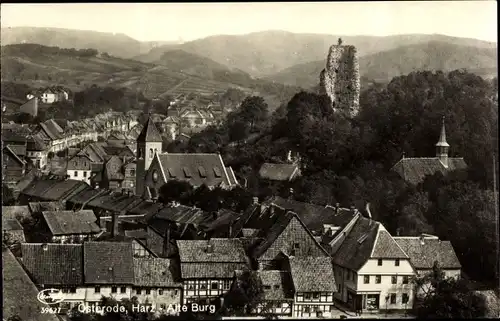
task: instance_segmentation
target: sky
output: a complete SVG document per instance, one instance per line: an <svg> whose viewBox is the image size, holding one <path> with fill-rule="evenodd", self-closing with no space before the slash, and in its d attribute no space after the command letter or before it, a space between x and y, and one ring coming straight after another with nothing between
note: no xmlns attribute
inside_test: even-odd
<svg viewBox="0 0 500 321"><path fill-rule="evenodd" d="M121 33L141 41L188 41L220 34L238 35L267 30L281 30L298 33L315 33L339 35L363 35L384 36L402 34L441 34L458 37L474 38L493 42L497 42L497 15L496 0L479 0L477 1L434 1L340 2L319 2L217 3L112 3L5 4L1 4L1 27L29 26L34 27L51 27Z"/></svg>

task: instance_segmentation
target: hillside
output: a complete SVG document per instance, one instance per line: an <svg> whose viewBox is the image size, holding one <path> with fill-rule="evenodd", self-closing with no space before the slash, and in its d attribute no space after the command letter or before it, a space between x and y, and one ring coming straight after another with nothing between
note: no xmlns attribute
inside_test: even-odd
<svg viewBox="0 0 500 321"><path fill-rule="evenodd" d="M431 41L426 43L401 47L391 50L360 57L359 61L361 76L365 78L385 82L396 76L405 75L418 70L436 70L449 71L464 68L481 76L488 77L497 73L497 55L496 48L482 48L453 44L437 41ZM315 86L319 81L319 74L325 66L326 55L322 60L310 62L293 66L266 78L267 80L309 88Z"/></svg>
<svg viewBox="0 0 500 321"><path fill-rule="evenodd" d="M11 44L34 43L49 46L55 46L63 48L74 48L79 49L94 48L101 52L106 52L114 56L128 58L145 53L158 46L166 45L167 42L157 41L159 42L140 42L124 34L117 34L101 32L80 30L74 30L58 28L15 27L11 28L1 28L1 38L2 46Z"/></svg>
<svg viewBox="0 0 500 321"><path fill-rule="evenodd" d="M33 87L39 87L54 84L63 84L73 90L77 90L95 84L100 86L125 87L130 89L143 91L146 97L150 98L167 94L174 94L191 91L202 93L224 92L227 88L234 87L249 92L253 90L227 82L219 82L152 64L143 63L133 60L98 55L93 57L82 57L53 53L49 47L27 44L19 45L3 46L1 58L2 74L1 72L2 81L13 81L27 84ZM38 47L44 48L35 50L31 47Z"/></svg>
<svg viewBox="0 0 500 321"><path fill-rule="evenodd" d="M171 52L163 56L163 65L142 62L99 54L94 50L85 50L63 49L56 47L49 47L33 44L2 46L1 63L2 69L1 80L27 84L32 87L38 87L61 84L75 92L94 84L102 87L106 86L118 88L123 87L134 91L139 90L148 98L171 96L189 93L201 95L211 95L224 92L229 88L237 88L248 94L260 95L264 97L272 108L276 108L282 102L287 100L301 89L252 78L248 74L238 71L231 71L226 67L202 57L177 51Z"/></svg>
<svg viewBox="0 0 500 321"><path fill-rule="evenodd" d="M156 61L161 55L162 50L166 52L173 49L179 49L209 58L214 61L232 68L240 69L255 77L263 77L267 75L272 75L282 70L296 65L315 61L324 60L331 45L337 42L339 36L343 39L345 44L355 45L358 49L359 55L363 56L391 50L402 46L406 46L437 41L459 45L471 46L481 48L496 48L496 44L475 39L459 38L440 35L402 35L382 37L368 36L351 36L316 34L298 34L282 31L265 31L241 35L217 35L176 45L170 45L154 48L150 53L133 58L141 61L148 62Z"/></svg>

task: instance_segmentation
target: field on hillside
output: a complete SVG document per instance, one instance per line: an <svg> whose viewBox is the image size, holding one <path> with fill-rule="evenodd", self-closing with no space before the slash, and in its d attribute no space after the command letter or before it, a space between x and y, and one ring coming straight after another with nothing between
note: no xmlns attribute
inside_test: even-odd
<svg viewBox="0 0 500 321"><path fill-rule="evenodd" d="M75 57L60 55L39 54L35 56L22 54L2 55L1 63L2 67L2 81L11 81L28 84L33 87L40 87L50 85L62 85L76 91L94 84L99 86L126 87L132 90L141 90L147 98L185 93L210 94L217 92L221 93L232 87L251 93L251 89L242 87L235 84L210 80L176 71L172 71L165 67L126 59L107 57Z"/></svg>

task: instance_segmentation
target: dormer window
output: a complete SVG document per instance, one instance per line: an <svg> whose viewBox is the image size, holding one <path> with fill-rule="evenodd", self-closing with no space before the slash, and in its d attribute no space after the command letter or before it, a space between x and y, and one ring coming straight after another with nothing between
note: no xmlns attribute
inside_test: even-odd
<svg viewBox="0 0 500 321"><path fill-rule="evenodd" d="M190 168L184 167L183 166L183 171L185 175L186 178L190 178L192 177L190 172L189 169Z"/></svg>
<svg viewBox="0 0 500 321"><path fill-rule="evenodd" d="M150 158L153 158L154 154L152 147L150 150Z"/></svg>
<svg viewBox="0 0 500 321"><path fill-rule="evenodd" d="M219 178L223 176L222 175L220 169L218 167L214 167L213 171L214 170L215 177Z"/></svg>

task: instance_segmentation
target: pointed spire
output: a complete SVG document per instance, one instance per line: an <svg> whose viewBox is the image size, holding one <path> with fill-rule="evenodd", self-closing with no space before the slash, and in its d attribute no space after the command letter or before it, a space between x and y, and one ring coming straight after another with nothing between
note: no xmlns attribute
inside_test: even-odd
<svg viewBox="0 0 500 321"><path fill-rule="evenodd" d="M438 143L435 145L438 147L449 147L449 145L446 140L445 123L445 116L443 116L442 121L442 125L440 137Z"/></svg>
<svg viewBox="0 0 500 321"><path fill-rule="evenodd" d="M142 130L137 138L138 143L139 142L162 142L163 140L159 131L153 121L151 117L151 114L149 114L148 118Z"/></svg>

